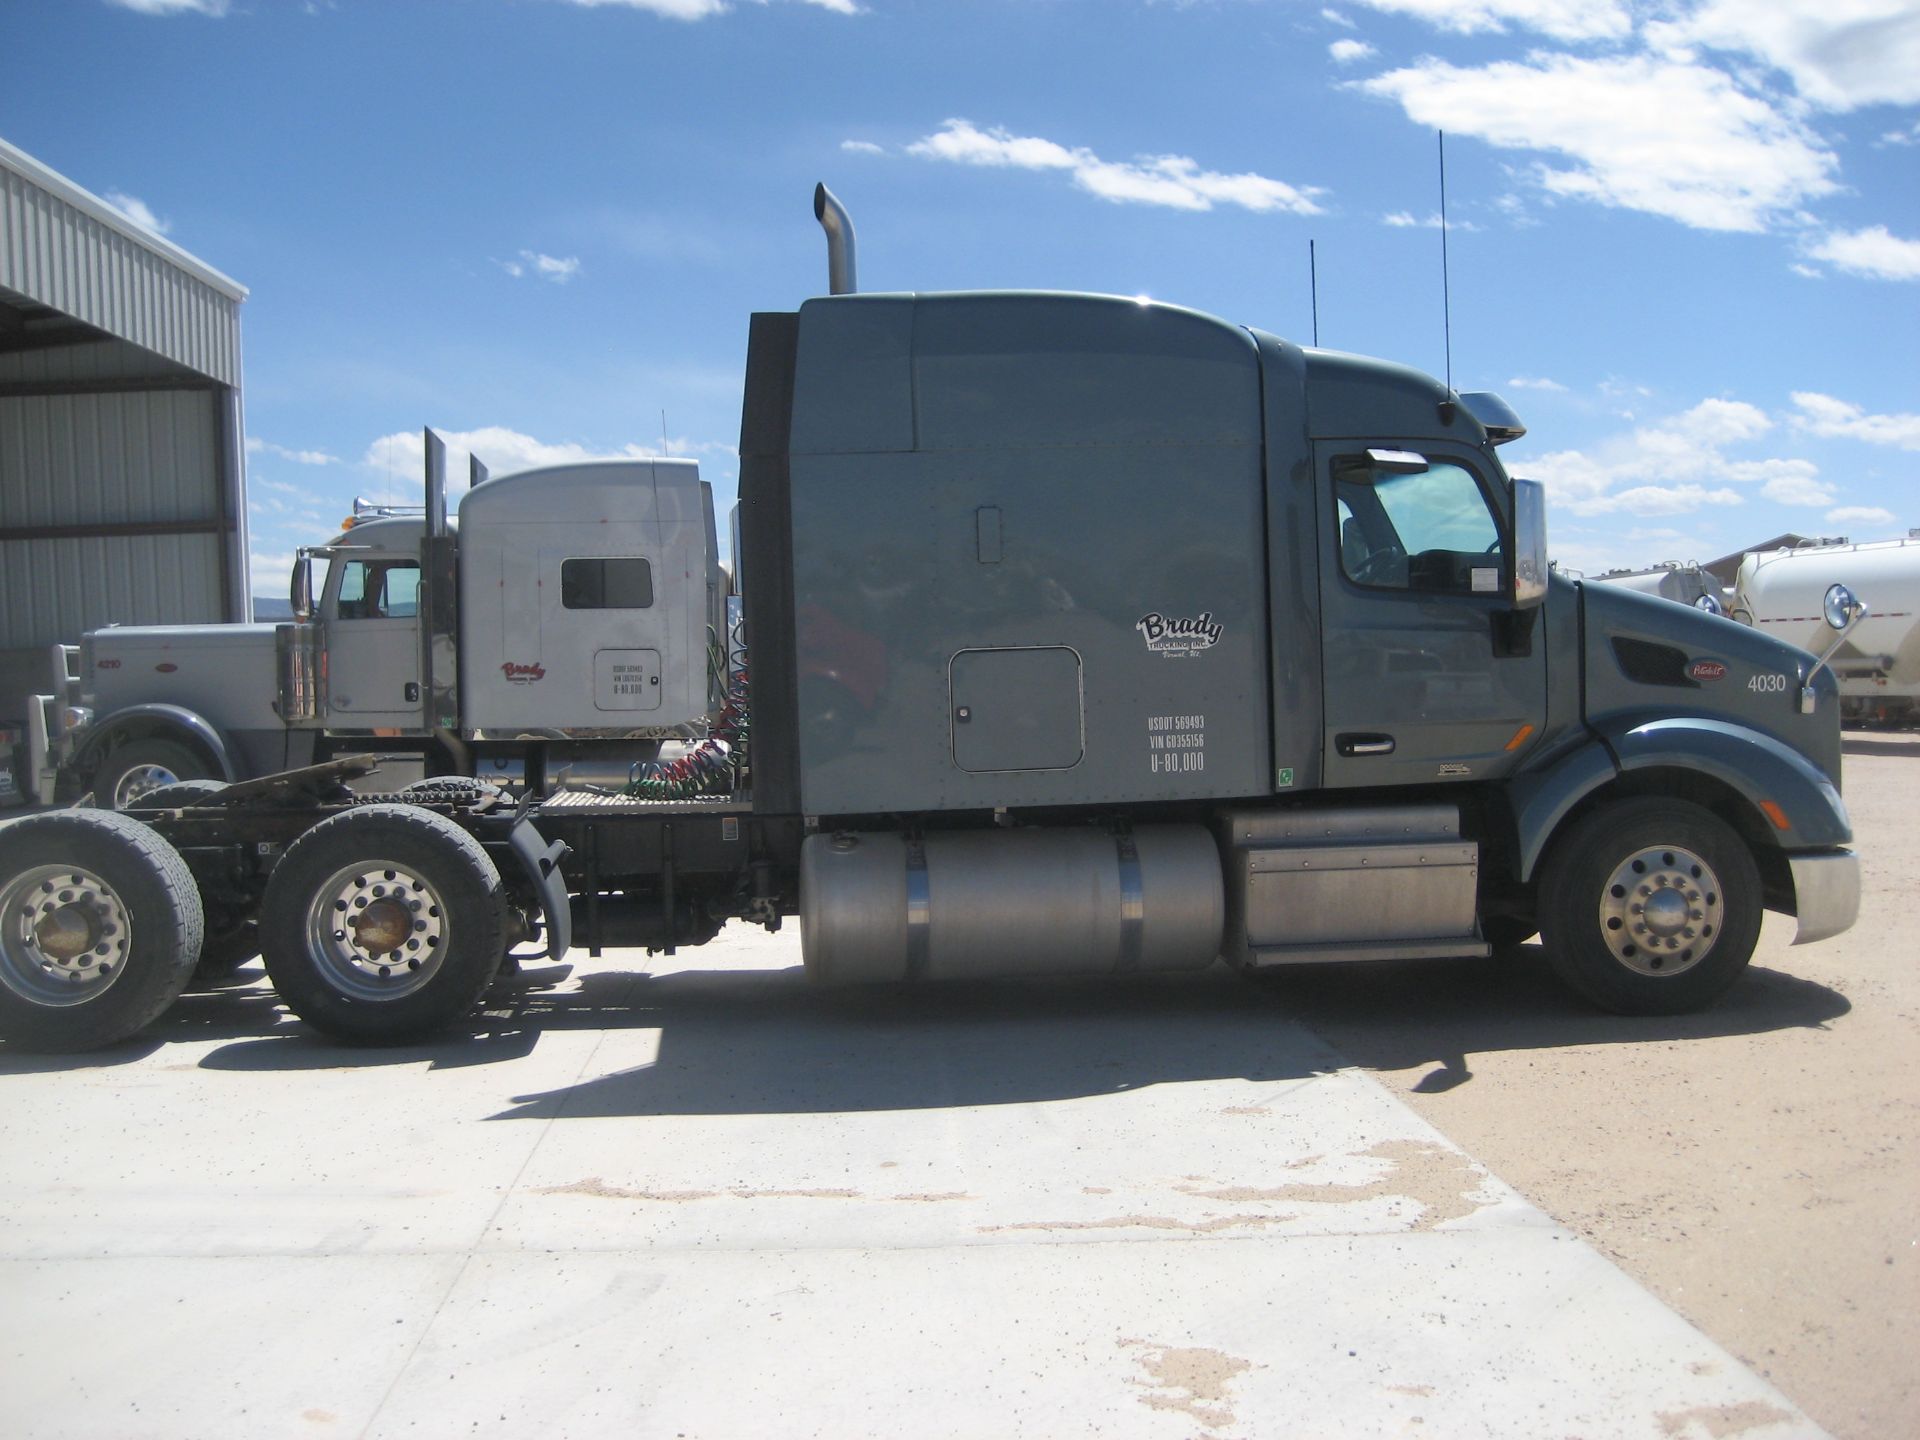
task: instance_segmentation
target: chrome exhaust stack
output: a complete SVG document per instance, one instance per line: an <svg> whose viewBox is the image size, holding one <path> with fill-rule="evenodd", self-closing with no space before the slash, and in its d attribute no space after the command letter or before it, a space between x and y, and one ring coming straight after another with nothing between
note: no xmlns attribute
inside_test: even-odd
<svg viewBox="0 0 1920 1440"><path fill-rule="evenodd" d="M850 216L839 200L822 184L817 184L814 198L814 215L828 237L829 293L833 295L857 294L854 230Z"/></svg>

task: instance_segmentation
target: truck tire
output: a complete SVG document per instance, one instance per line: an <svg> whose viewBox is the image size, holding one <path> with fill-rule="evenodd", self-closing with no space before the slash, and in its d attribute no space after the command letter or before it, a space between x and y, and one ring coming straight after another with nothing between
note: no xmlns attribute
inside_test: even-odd
<svg viewBox="0 0 1920 1440"><path fill-rule="evenodd" d="M1600 1007L1622 1014L1679 1014L1704 1008L1728 989L1745 970L1758 937L1763 907L1759 868L1738 834L1702 807L1678 800L1646 798L1614 802L1586 816L1556 843L1543 877L1540 928L1548 961L1565 984Z"/></svg>
<svg viewBox="0 0 1920 1440"><path fill-rule="evenodd" d="M225 979L259 953L257 926L251 917L236 915L203 892L201 898L205 924L203 944L187 988L199 991ZM192 779L159 786L133 799L126 807L127 814L139 814L206 804L229 787L226 782L210 779Z"/></svg>
<svg viewBox="0 0 1920 1440"><path fill-rule="evenodd" d="M93 776L92 787L96 806L106 810L128 810L147 794L159 788L190 780L214 778L212 766L199 754L180 742L157 737L131 741L110 751Z"/></svg>
<svg viewBox="0 0 1920 1440"><path fill-rule="evenodd" d="M481 845L448 819L416 806L378 802L343 812L316 825L290 845L269 879L261 909L260 932L266 969L280 995L304 1022L333 1037L353 1043L398 1043L426 1037L470 1012L499 970L506 948L508 902L497 869Z"/></svg>
<svg viewBox="0 0 1920 1440"><path fill-rule="evenodd" d="M209 988L225 980L261 952L257 921L250 918L227 917L219 920L210 919L199 956L191 975L188 989L199 990Z"/></svg>
<svg viewBox="0 0 1920 1440"><path fill-rule="evenodd" d="M22 1049L71 1052L94 1049L133 1036L165 1011L184 990L203 941L203 911L193 877L178 852L148 828L127 816L96 810L70 810L31 816L0 829L0 1039Z"/></svg>

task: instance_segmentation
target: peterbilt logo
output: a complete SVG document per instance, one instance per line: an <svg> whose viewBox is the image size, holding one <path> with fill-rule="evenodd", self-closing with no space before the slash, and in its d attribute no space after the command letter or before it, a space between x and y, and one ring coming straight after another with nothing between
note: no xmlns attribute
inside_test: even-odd
<svg viewBox="0 0 1920 1440"><path fill-rule="evenodd" d="M504 662L501 667L502 674L509 683L524 685L537 683L544 679L546 673L543 666L537 663L527 664L512 662Z"/></svg>
<svg viewBox="0 0 1920 1440"><path fill-rule="evenodd" d="M1726 664L1713 660L1699 660L1692 664L1686 673L1695 681L1716 681L1724 678L1727 673Z"/></svg>
<svg viewBox="0 0 1920 1440"><path fill-rule="evenodd" d="M1197 616L1189 618L1168 617L1158 612L1148 612L1135 623L1150 653L1166 655L1193 655L1212 647L1221 637L1224 627L1212 618L1211 611L1203 611Z"/></svg>

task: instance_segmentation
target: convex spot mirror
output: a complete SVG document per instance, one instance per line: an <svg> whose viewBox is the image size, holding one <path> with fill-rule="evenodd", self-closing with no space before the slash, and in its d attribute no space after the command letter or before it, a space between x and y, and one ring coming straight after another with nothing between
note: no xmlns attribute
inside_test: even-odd
<svg viewBox="0 0 1920 1440"><path fill-rule="evenodd" d="M1823 617L1828 625L1836 630L1843 630L1867 613L1867 607L1843 583L1834 583L1826 591L1823 603Z"/></svg>
<svg viewBox="0 0 1920 1440"><path fill-rule="evenodd" d="M1724 605L1714 596L1710 594L1702 594L1693 603L1693 607L1706 613L1717 616L1723 616L1727 613Z"/></svg>

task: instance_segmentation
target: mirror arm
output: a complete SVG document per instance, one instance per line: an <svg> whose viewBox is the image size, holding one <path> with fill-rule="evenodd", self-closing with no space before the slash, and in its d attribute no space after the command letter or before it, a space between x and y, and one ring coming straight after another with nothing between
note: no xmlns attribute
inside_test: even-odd
<svg viewBox="0 0 1920 1440"><path fill-rule="evenodd" d="M1846 609L1847 621L1816 661L1803 680L1799 694L1799 709L1802 714L1813 714L1816 708L1816 698L1813 686L1818 674L1828 666L1828 662L1846 640L1854 627L1867 614L1867 606L1856 600Z"/></svg>

